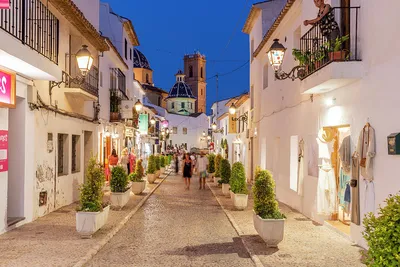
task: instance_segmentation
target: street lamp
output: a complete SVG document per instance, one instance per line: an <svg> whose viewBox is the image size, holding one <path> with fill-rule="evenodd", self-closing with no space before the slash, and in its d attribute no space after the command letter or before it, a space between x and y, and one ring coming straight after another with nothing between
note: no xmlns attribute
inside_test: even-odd
<svg viewBox="0 0 400 267"><path fill-rule="evenodd" d="M137 112L140 112L142 110L143 106L143 105L140 100L136 100L138 101L135 103L135 108Z"/></svg>
<svg viewBox="0 0 400 267"><path fill-rule="evenodd" d="M247 113L244 113L244 114L240 116L237 118L232 117L232 121L242 121L247 124L248 120L248 116ZM232 104L229 109L229 111L231 115L235 115L237 110L234 104L232 102Z"/></svg>
<svg viewBox="0 0 400 267"><path fill-rule="evenodd" d="M288 78L292 79L292 81L293 81L298 78L303 78L306 74L304 66L295 66L289 73L285 73L281 68L285 54L286 49L280 42L279 44L279 39L274 39L274 43L272 45L270 49L267 53L268 55L269 61L275 72L275 78L279 80L284 80Z"/></svg>
<svg viewBox="0 0 400 267"><path fill-rule="evenodd" d="M232 115L234 115L236 112L236 105L235 107L234 103L232 103L229 109L229 113Z"/></svg>
<svg viewBox="0 0 400 267"><path fill-rule="evenodd" d="M204 136L206 136L206 134L204 130L202 134Z"/></svg>
<svg viewBox="0 0 400 267"><path fill-rule="evenodd" d="M168 135L170 131L167 127L166 132Z"/></svg>
<svg viewBox="0 0 400 267"><path fill-rule="evenodd" d="M214 122L211 127L212 127L212 129L214 132L217 128L217 126L215 122Z"/></svg>
<svg viewBox="0 0 400 267"><path fill-rule="evenodd" d="M150 122L153 126L156 122L156 121L154 117L153 116L150 120Z"/></svg>

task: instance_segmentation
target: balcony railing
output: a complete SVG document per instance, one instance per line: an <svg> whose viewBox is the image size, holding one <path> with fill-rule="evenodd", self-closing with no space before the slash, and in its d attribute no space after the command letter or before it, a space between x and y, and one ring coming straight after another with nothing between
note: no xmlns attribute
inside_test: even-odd
<svg viewBox="0 0 400 267"><path fill-rule="evenodd" d="M111 68L110 71L110 89L113 90L118 90L122 92L126 99L126 78L122 71L120 69L116 68Z"/></svg>
<svg viewBox="0 0 400 267"><path fill-rule="evenodd" d="M86 76L83 83L75 83L67 77L65 78L66 82L66 87L71 88L79 88L89 93L94 96L98 97L99 95L99 91L98 87L99 83L99 71L97 67L93 66L92 67L89 72ZM73 71L71 76L76 78L76 71Z"/></svg>
<svg viewBox="0 0 400 267"><path fill-rule="evenodd" d="M23 43L55 63L58 64L59 40L59 21L40 0L10 0L10 9L4 9L0 10L0 28L15 37Z"/></svg>
<svg viewBox="0 0 400 267"><path fill-rule="evenodd" d="M359 50L359 11L360 7L338 7L332 9L326 16L326 18L334 18L335 22L330 22L329 26L336 23L340 31L339 35L329 34L329 30L323 34L324 24L324 20L322 20L317 23L305 34L300 38L300 49L297 54L301 64L306 66L306 75L301 79L304 79L329 64L338 61L361 61Z"/></svg>

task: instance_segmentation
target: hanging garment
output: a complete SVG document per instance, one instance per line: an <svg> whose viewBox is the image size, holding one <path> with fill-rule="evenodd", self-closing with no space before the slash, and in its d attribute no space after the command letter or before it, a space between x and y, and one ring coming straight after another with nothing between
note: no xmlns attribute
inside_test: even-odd
<svg viewBox="0 0 400 267"><path fill-rule="evenodd" d="M359 138L357 148L357 154L361 171L361 175L368 181L373 181L374 177L373 176L373 159L376 155L375 148L375 131L370 125L366 125L361 132Z"/></svg>
<svg viewBox="0 0 400 267"><path fill-rule="evenodd" d="M365 190L364 209L364 214L366 214L370 212L375 213L375 194L374 185L373 181L369 181L365 179L364 180L365 186Z"/></svg>
<svg viewBox="0 0 400 267"><path fill-rule="evenodd" d="M350 182L351 188L351 222L357 225L360 225L360 210L359 189L359 159L357 158L357 154L356 151L353 155L352 160L352 165L351 172L352 170L351 184Z"/></svg>
<svg viewBox="0 0 400 267"><path fill-rule="evenodd" d="M346 188L350 180L350 176L345 174L345 173L342 167L340 170L339 189L338 194L339 204L345 208L349 206L347 204L351 201L345 201L345 194Z"/></svg>
<svg viewBox="0 0 400 267"><path fill-rule="evenodd" d="M304 143L303 138L299 143L299 147L298 166L298 195L303 196L304 178Z"/></svg>
<svg viewBox="0 0 400 267"><path fill-rule="evenodd" d="M339 150L339 155L342 165L343 170L345 174L350 174L351 167L351 147L350 136L348 136L343 139L343 140Z"/></svg>

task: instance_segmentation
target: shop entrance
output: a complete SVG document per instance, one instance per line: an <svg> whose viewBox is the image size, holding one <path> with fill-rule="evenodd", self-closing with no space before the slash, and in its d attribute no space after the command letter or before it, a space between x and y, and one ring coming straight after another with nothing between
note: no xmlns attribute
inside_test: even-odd
<svg viewBox="0 0 400 267"><path fill-rule="evenodd" d="M9 160L8 179L7 211L7 223L9 227L25 219L24 214L25 165L25 114L27 105L25 99L17 97L16 109L9 109L9 130L8 135L9 149L8 156Z"/></svg>
<svg viewBox="0 0 400 267"><path fill-rule="evenodd" d="M351 150L350 135L350 125L342 125L344 126L324 127L324 129L332 132L334 137L332 141L333 149L331 153L331 161L336 183L336 191L335 210L331 217L327 222L332 226L345 234L350 235L350 225L351 219L350 206L351 208L350 185L351 176L350 167L346 162L346 158L351 157L350 148Z"/></svg>

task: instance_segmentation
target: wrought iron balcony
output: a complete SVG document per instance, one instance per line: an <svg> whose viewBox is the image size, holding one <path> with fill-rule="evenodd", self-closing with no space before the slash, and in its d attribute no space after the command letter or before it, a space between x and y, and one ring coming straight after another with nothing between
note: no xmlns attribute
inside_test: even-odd
<svg viewBox="0 0 400 267"><path fill-rule="evenodd" d="M99 72L98 67L92 66L89 72L85 77L83 83L77 83L72 80L66 74L65 81L65 93L80 95L86 100L90 101L91 100L97 100L99 95ZM77 64L73 64L74 68L70 72L70 76L73 77L79 76L79 70ZM71 61L74 62L76 61Z"/></svg>
<svg viewBox="0 0 400 267"><path fill-rule="evenodd" d="M55 15L51 13L49 9L39 0L10 0L10 9L0 9L0 28L15 37L23 43L47 58L58 65L59 39L59 21Z"/></svg>
<svg viewBox="0 0 400 267"><path fill-rule="evenodd" d="M113 90L119 90L124 96L127 99L126 93L127 95L126 88L126 78L123 72L118 68L111 68L110 71L110 89Z"/></svg>
<svg viewBox="0 0 400 267"><path fill-rule="evenodd" d="M296 59L300 60L300 65L305 65L305 76L301 77L301 81L305 79L309 76L333 62L339 62L360 61L359 40L359 22L360 18L359 13L360 7L338 7L333 9L325 16L328 18L333 16L338 26L340 30L340 36L331 37L325 33L325 35L323 34L324 24L323 19L317 23L306 33L300 38L300 49L293 53Z"/></svg>

